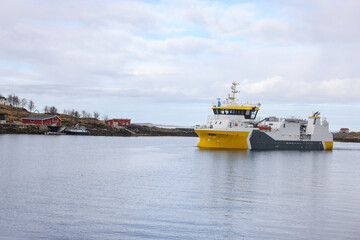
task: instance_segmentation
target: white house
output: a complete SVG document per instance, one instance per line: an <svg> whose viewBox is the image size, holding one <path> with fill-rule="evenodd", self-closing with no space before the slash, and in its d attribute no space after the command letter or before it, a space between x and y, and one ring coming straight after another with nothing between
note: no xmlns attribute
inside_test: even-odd
<svg viewBox="0 0 360 240"><path fill-rule="evenodd" d="M7 103L6 99L7 100L6 98L1 96L0 99L0 104L4 105L8 104Z"/></svg>

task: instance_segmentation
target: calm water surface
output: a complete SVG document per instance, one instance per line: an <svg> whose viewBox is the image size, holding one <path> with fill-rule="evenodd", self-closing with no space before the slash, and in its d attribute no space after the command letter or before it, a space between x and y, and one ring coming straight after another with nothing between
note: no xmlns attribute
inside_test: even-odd
<svg viewBox="0 0 360 240"><path fill-rule="evenodd" d="M100 137L20 135L0 135L0 239L360 239L360 144L348 143L335 143L333 152L316 151L312 152L286 151L229 151L199 150L196 146L198 138L168 137Z"/></svg>

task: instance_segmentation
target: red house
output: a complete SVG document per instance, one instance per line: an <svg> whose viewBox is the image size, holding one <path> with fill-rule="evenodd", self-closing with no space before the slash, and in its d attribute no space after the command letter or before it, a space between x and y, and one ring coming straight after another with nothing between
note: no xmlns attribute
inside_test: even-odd
<svg viewBox="0 0 360 240"><path fill-rule="evenodd" d="M39 125L52 126L61 126L61 120L58 116L54 115L35 115L23 118L22 119L22 123L27 124Z"/></svg>
<svg viewBox="0 0 360 240"><path fill-rule="evenodd" d="M105 122L105 123L110 126L114 127L121 126L126 126L131 124L130 122L132 121L129 119L112 119Z"/></svg>

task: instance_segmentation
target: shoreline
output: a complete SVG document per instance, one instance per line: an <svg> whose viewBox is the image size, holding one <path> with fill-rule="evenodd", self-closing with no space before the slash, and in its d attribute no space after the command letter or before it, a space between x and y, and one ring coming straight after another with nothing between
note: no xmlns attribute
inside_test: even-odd
<svg viewBox="0 0 360 240"><path fill-rule="evenodd" d="M334 140L334 142L350 142L359 143L360 141L360 133L356 132L352 132L348 133L335 133L333 134Z"/></svg>
<svg viewBox="0 0 360 240"><path fill-rule="evenodd" d="M132 125L122 128L112 128L108 127L98 128L87 128L91 136L121 136L125 137L138 136L178 136L197 137L194 129L188 128L166 128L152 127L137 125ZM34 125L10 125L0 125L0 134L26 134L45 135L45 133L50 131L47 129L42 129L41 127ZM52 135L57 135L55 134L49 134Z"/></svg>
<svg viewBox="0 0 360 240"><path fill-rule="evenodd" d="M193 128L167 128L153 127L134 124L123 128L111 128L107 127L103 128L88 128L89 133L90 131L90 136L116 136L123 137L152 136L173 136L194 137L198 137ZM35 125L16 125L2 124L0 127L0 134L33 134L38 135L45 134L48 130ZM351 132L349 133L333 133L334 142L347 142L360 143L360 133Z"/></svg>

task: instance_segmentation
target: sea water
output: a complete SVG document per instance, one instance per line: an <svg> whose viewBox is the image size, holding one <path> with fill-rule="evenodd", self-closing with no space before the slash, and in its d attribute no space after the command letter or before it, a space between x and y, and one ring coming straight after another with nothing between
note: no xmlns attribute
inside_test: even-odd
<svg viewBox="0 0 360 240"><path fill-rule="evenodd" d="M196 147L198 139L189 137L108 137L17 135L0 135L0 239L360 239L360 143L334 143L334 151L239 151L201 150Z"/></svg>

